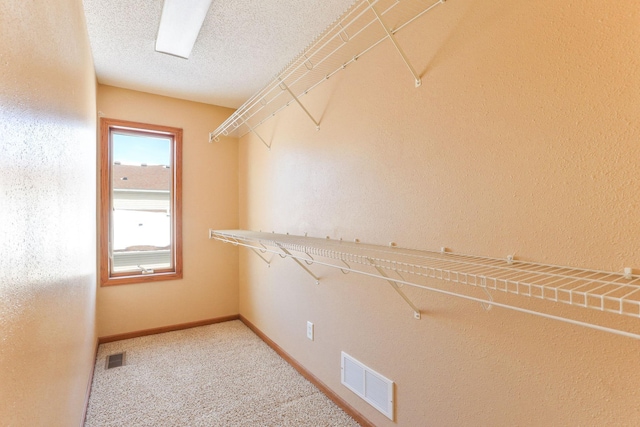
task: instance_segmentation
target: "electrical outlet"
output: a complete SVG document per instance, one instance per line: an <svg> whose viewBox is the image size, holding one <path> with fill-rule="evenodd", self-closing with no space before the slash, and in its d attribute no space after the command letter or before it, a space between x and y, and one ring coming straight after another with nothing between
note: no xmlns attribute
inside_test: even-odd
<svg viewBox="0 0 640 427"><path fill-rule="evenodd" d="M314 339L314 325L312 322L308 321L307 322L307 338L313 341Z"/></svg>

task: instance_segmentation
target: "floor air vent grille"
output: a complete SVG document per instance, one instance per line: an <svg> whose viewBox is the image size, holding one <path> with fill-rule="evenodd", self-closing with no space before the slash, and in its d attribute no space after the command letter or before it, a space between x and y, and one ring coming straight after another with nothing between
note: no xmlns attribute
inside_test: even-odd
<svg viewBox="0 0 640 427"><path fill-rule="evenodd" d="M114 354L107 356L106 361L106 369L109 369L119 367L124 365L125 363L125 352Z"/></svg>

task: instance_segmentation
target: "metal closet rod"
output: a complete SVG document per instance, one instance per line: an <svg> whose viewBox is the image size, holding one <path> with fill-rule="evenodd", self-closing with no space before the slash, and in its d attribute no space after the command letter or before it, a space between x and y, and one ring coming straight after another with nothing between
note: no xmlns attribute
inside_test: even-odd
<svg viewBox="0 0 640 427"><path fill-rule="evenodd" d="M325 74L315 83L307 87L297 96L293 92L289 91L295 102L299 104L314 123L318 129L320 124L315 120L301 103L299 98L336 73L386 39L390 39L415 79L416 86L420 85L421 81L415 70L407 58L402 49L395 40L394 35L409 24L446 0L438 0L412 17L395 29L388 29L381 18L402 2L396 1L382 12L376 12L375 6L380 0L363 0L356 6L352 7L348 13L340 19L297 58L286 67L268 84L261 90L255 94L214 131L210 133L209 141L218 141L220 135L227 135L244 125L248 128L238 137L253 131L263 123L284 108L289 105L290 101L277 108L253 126L249 126L249 120L281 96L284 91L277 91L275 96L265 103L265 98L273 91L277 89L287 79L292 76L304 65L306 69L300 76L293 81L288 83L289 88L315 70L326 60L335 54L350 41L371 25L378 22L386 34L374 42L368 47L350 58L346 58L339 67ZM354 23L368 11L372 11L374 17L355 33L350 35L346 32ZM339 36L342 42L339 46L319 60L313 58ZM347 22L350 16L363 6L365 6L357 15ZM255 111L245 117L254 107L258 107Z"/></svg>
<svg viewBox="0 0 640 427"><path fill-rule="evenodd" d="M495 306L562 322L636 339L640 339L640 334L546 313L494 301L487 289L496 290L478 285L473 285L485 291L489 298L485 299L415 283L402 277L398 279L390 277L381 270L385 267L374 262L369 265L377 270L377 273L371 273L352 267L340 257L341 265L310 257L308 251L302 251L301 248L295 249L283 241L290 238L301 239L308 239L311 243L320 239L267 233L250 232L243 230L209 230L209 238L259 251L263 253L267 252L279 255L284 258L289 257L293 259L318 281L321 280L299 262L303 261L309 265L316 264L341 270L344 273L353 272L365 276L381 279L400 286L405 285L480 303L486 309ZM611 275L620 275L615 273L592 270L587 270L544 264L539 264L540 266ZM414 311L414 317L420 319L420 311L408 300L401 290L401 295ZM348 242L330 240L326 242L329 246L350 246ZM378 246L378 250L383 253L389 252L386 247ZM301 250L303 254L292 253L291 250ZM369 250L377 245L363 245ZM264 244L278 247L272 250ZM637 282L638 276L631 278L632 282ZM280 251L284 247L288 248L284 254ZM482 259L482 257L474 256L468 256L472 258ZM491 260L500 260L496 258L485 258ZM431 276L437 279L445 279L441 277ZM628 276L626 270L623 278ZM577 305L581 307L588 307L590 306ZM434 253L436 251L423 251ZM409 249L414 252L419 250Z"/></svg>

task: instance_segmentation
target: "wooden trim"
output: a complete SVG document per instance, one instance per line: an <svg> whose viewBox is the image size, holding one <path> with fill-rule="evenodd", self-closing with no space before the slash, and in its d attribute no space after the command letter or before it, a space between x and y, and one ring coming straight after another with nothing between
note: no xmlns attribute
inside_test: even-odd
<svg viewBox="0 0 640 427"><path fill-rule="evenodd" d="M182 234L182 160L183 130L178 128L113 119L102 117L100 121L99 161L100 169L100 182L99 187L100 193L99 216L100 220L99 231L99 270L101 286L119 285L181 279L183 275ZM109 230L111 206L111 180L110 167L111 163L110 148L110 128L118 128L133 133L147 134L143 130L173 136L172 153L173 188L171 204L172 218L172 246L174 266L171 270L161 270L151 274L133 274L129 273L111 274L109 266Z"/></svg>
<svg viewBox="0 0 640 427"><path fill-rule="evenodd" d="M95 343L93 362L91 366L91 369L87 387L86 389L85 396L84 408L81 420L80 427L84 426L86 422L86 418L88 411L88 407L95 369L95 365L96 363L99 344L99 340L100 339L96 338Z"/></svg>
<svg viewBox="0 0 640 427"><path fill-rule="evenodd" d="M304 377L313 384L346 413L350 416L363 427L375 427L375 425L368 420L359 412L344 400L297 361L247 319L243 316L239 314L239 319L278 354Z"/></svg>
<svg viewBox="0 0 640 427"><path fill-rule="evenodd" d="M108 280L109 274L108 249L109 237L109 195L110 191L109 154L109 121L102 117L100 120L99 161L100 169L100 191L99 216L100 222L98 239L99 239L100 282L103 284Z"/></svg>
<svg viewBox="0 0 640 427"><path fill-rule="evenodd" d="M155 272L151 274L141 275L111 276L106 279L101 281L101 286L113 286L130 284L145 283L151 282L173 280L182 279L182 273L173 272Z"/></svg>
<svg viewBox="0 0 640 427"><path fill-rule="evenodd" d="M98 343L101 344L128 339L174 331L209 325L229 321L241 319L239 315L229 315L231 316L226 316L179 324L166 326L131 332L101 337L98 338Z"/></svg>
<svg viewBox="0 0 640 427"><path fill-rule="evenodd" d="M174 215L173 227L175 227L173 235L175 240L173 247L175 254L175 263L174 267L176 275L182 278L183 273L182 236L182 161L183 139L183 130L179 129L174 134L173 160L175 171L173 183L173 200L174 204L172 208Z"/></svg>

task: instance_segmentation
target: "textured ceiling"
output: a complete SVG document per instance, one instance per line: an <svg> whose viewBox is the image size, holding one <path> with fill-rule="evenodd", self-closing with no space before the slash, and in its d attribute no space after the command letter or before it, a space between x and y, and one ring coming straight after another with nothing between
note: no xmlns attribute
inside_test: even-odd
<svg viewBox="0 0 640 427"><path fill-rule="evenodd" d="M264 86L288 63L349 8L353 0L213 0L203 26L189 60L155 52L155 40L163 4L162 0L83 0L97 77L100 83L162 95L236 108Z"/></svg>

